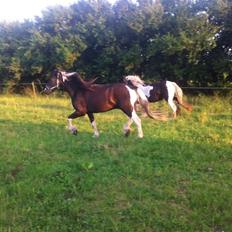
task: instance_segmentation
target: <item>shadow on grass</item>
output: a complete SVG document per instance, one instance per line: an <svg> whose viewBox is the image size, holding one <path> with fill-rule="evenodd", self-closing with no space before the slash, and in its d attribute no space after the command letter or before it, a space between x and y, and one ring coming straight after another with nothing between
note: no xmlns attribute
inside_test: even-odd
<svg viewBox="0 0 232 232"><path fill-rule="evenodd" d="M42 123L21 122L0 120L1 137L5 139L1 146L1 181L3 189L0 202L5 214L0 214L0 219L3 223L3 229L15 231L32 231L34 227L41 231L73 231L100 231L114 231L115 227L120 231L213 231L215 227L225 230L229 228L226 224L228 219L229 211L228 203L230 190L226 187L229 183L229 159L231 150L229 146L220 147L200 141L190 143L178 137L169 138L165 137L159 138L146 136L142 139L138 139L136 131L131 134L128 139L123 136L119 124L114 129L111 123L102 133L98 139L92 138L92 128L85 123L80 126L80 133L76 136L70 134L62 125L42 122Z"/></svg>
<svg viewBox="0 0 232 232"><path fill-rule="evenodd" d="M46 106L43 102L43 104L36 104L36 108L46 109L57 110L66 110L70 108L72 111L72 109L71 105L67 107L66 106L51 104L46 104ZM30 105L26 105L28 106L35 107L35 105L31 104Z"/></svg>
<svg viewBox="0 0 232 232"><path fill-rule="evenodd" d="M210 113L209 116L217 120L232 120L232 114L226 114L214 113Z"/></svg>

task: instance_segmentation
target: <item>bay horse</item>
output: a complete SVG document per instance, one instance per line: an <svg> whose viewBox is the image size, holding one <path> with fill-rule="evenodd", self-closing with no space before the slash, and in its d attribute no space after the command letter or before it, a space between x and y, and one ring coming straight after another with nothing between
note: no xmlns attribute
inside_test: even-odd
<svg viewBox="0 0 232 232"><path fill-rule="evenodd" d="M179 106L180 105L190 112L192 111L192 106L188 103L184 101L183 100L183 92L181 88L174 82L164 80L150 84L144 84L144 82L139 76L135 75L130 75L125 77L124 78L124 82L130 86L134 87L143 92L147 98L149 102L156 102L164 99L167 101L173 112L173 118L175 118L179 114L181 110Z"/></svg>
<svg viewBox="0 0 232 232"><path fill-rule="evenodd" d="M144 101L140 101L149 117L149 112L147 107L148 103L147 99L144 99L143 95L139 96L135 89L131 88L124 83L106 84L94 84L95 80L90 81L86 81L82 79L80 75L76 72L69 73L62 71L54 70L44 90L45 94L49 94L55 90L62 88L65 92L66 90L71 98L72 104L75 110L73 113L68 116L68 128L72 134L77 134L77 128L72 124L72 120L79 117L83 116L87 114L93 129L94 129L94 137L99 137L99 132L97 128L93 113L105 112L114 109L120 109L129 117L129 121L124 125L124 132L125 136L128 136L130 132L130 127L133 122L136 124L138 132L138 137L141 138L143 137L143 132L141 124L141 120L136 113L134 108L136 100L137 102L141 97Z"/></svg>

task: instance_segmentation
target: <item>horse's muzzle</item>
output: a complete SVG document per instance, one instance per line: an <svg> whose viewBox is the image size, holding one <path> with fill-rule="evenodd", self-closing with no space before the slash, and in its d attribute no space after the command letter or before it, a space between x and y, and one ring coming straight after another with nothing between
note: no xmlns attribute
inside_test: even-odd
<svg viewBox="0 0 232 232"><path fill-rule="evenodd" d="M46 86L42 92L42 93L49 94L52 92L52 89Z"/></svg>

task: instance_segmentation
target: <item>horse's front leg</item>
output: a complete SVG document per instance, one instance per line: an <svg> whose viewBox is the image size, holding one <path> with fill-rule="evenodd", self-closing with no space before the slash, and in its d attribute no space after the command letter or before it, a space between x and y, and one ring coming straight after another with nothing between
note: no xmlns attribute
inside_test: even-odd
<svg viewBox="0 0 232 232"><path fill-rule="evenodd" d="M68 128L71 132L72 134L76 135L77 133L77 129L74 125L73 127L72 120L78 117L84 116L85 114L85 113L77 111L76 111L74 112L70 115L68 117Z"/></svg>
<svg viewBox="0 0 232 232"><path fill-rule="evenodd" d="M124 125L123 130L124 128L124 134L127 138L130 134L131 128L130 127L133 122L132 118L129 118L128 122Z"/></svg>
<svg viewBox="0 0 232 232"><path fill-rule="evenodd" d="M93 129L94 129L94 137L98 138L99 136L99 134L96 124L93 113L87 113L88 116Z"/></svg>
<svg viewBox="0 0 232 232"><path fill-rule="evenodd" d="M123 130L124 128L124 134L126 137L129 136L130 132L130 127L133 122L135 122L135 123L137 127L138 132L138 136L139 138L143 138L143 132L141 124L141 120L136 113L137 112L133 109L131 113L131 111L124 108L124 110L122 107L122 111L129 117L129 121L125 124Z"/></svg>

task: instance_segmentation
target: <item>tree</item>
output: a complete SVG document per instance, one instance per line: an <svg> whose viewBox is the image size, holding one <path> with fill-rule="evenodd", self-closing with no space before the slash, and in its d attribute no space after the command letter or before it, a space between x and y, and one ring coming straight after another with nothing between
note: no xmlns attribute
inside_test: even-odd
<svg viewBox="0 0 232 232"><path fill-rule="evenodd" d="M232 75L232 30L231 26L232 14L231 1L225 0L118 0L113 6L106 0L81 0L68 7L57 6L46 9L41 16L32 21L8 23L0 22L0 84L4 83L13 88L19 83L39 80L43 83L54 68L80 72L83 76L88 78L99 77L98 81L104 83L121 81L123 76L129 74L138 74L147 80L162 79L167 79L180 82L184 85L201 86L210 86L215 85L230 86Z"/></svg>

